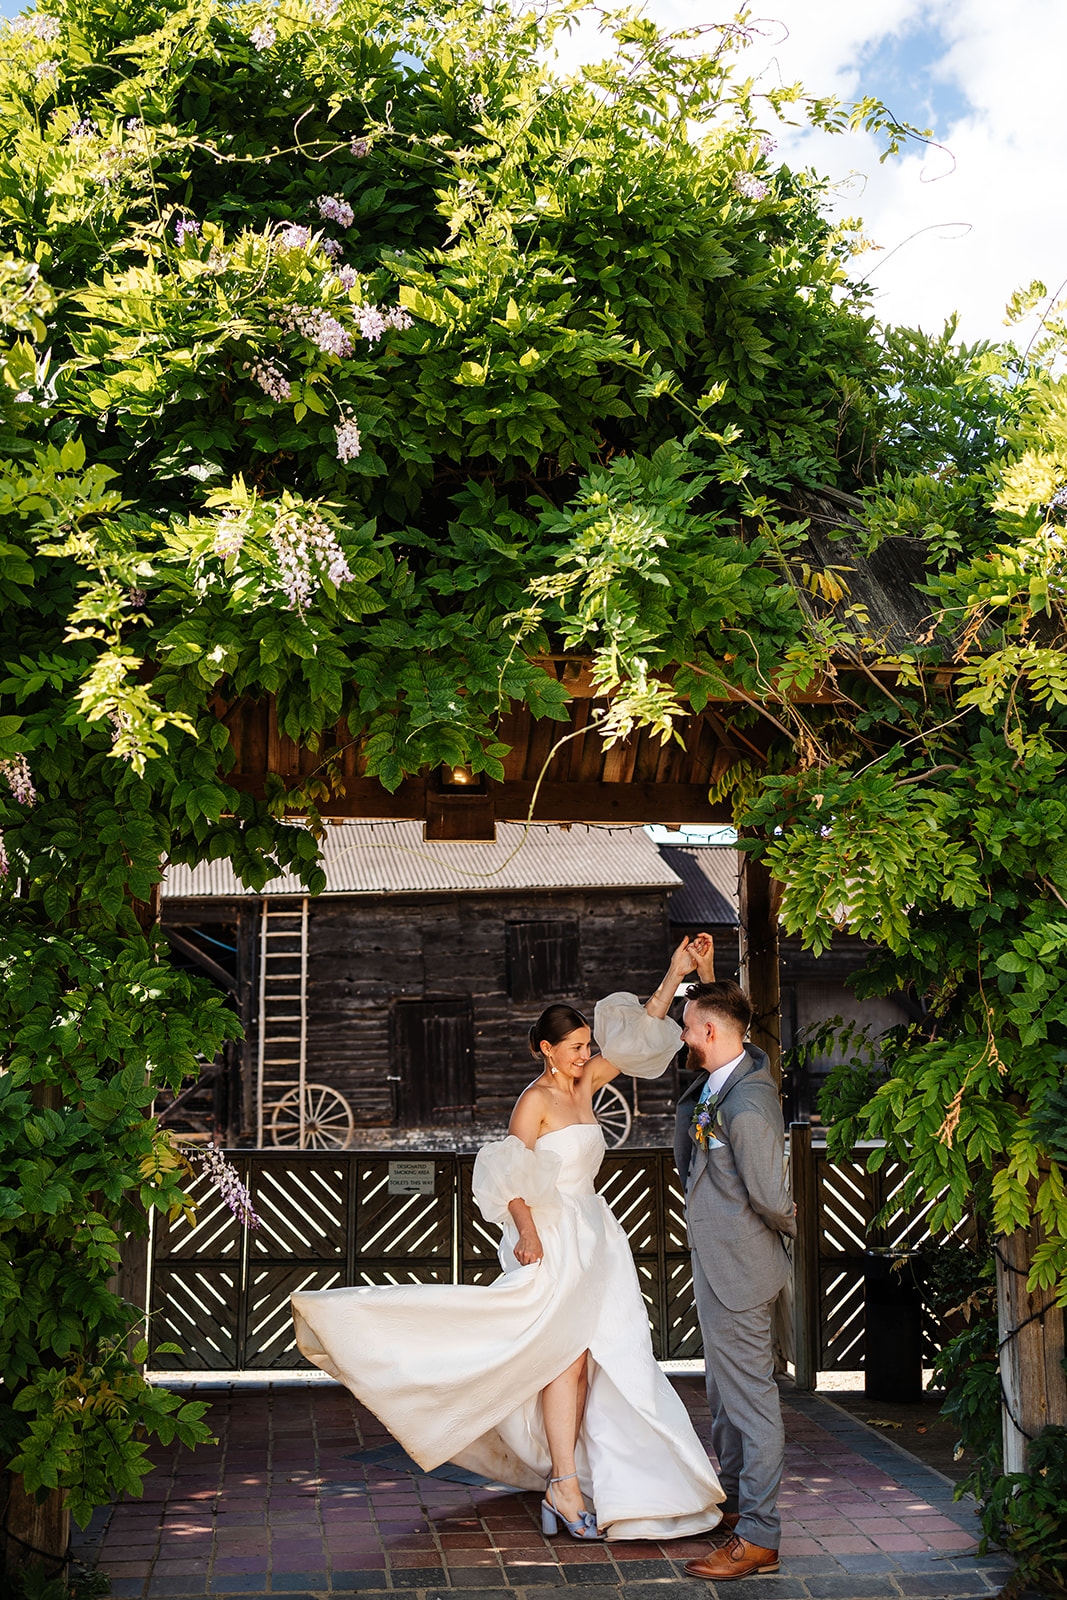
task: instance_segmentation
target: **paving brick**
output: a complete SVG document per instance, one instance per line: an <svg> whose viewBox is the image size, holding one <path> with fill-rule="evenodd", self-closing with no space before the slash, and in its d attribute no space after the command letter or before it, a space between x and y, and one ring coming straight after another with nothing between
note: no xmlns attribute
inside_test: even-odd
<svg viewBox="0 0 1067 1600"><path fill-rule="evenodd" d="M350 1590L381 1589L387 1587L383 1568L335 1570L332 1576L332 1585L334 1589Z"/></svg>
<svg viewBox="0 0 1067 1600"><path fill-rule="evenodd" d="M811 1575L806 1580L807 1591L812 1600L890 1600L896 1600L899 1592L889 1577L851 1575L829 1576Z"/></svg>

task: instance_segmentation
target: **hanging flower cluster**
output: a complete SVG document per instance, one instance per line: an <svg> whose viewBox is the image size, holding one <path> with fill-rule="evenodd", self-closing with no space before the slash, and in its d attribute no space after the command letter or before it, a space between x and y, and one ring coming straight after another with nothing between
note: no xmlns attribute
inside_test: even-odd
<svg viewBox="0 0 1067 1600"><path fill-rule="evenodd" d="M108 714L112 729L112 753L122 760L133 761L135 757L139 759L147 755L147 751L135 731L135 726L132 716L127 712L119 710Z"/></svg>
<svg viewBox="0 0 1067 1600"><path fill-rule="evenodd" d="M277 36L275 28L267 23L261 23L251 31L250 40L256 50L260 52L264 52L272 48L276 42Z"/></svg>
<svg viewBox="0 0 1067 1600"><path fill-rule="evenodd" d="M0 780L6 782L15 801L20 804L33 805L37 797L25 755L18 755L0 761ZM0 878L5 878L9 875L10 865L2 830L0 832Z"/></svg>
<svg viewBox="0 0 1067 1600"><path fill-rule="evenodd" d="M37 797L29 767L25 755L18 755L0 761L0 778L7 784L15 801L20 804L33 805Z"/></svg>
<svg viewBox="0 0 1067 1600"><path fill-rule="evenodd" d="M287 332L298 331L325 353L345 357L353 353L351 336L339 321L325 309L294 306L289 311L278 316L277 321Z"/></svg>
<svg viewBox="0 0 1067 1600"><path fill-rule="evenodd" d="M274 362L266 358L260 358L243 364L243 370L249 373L269 397L279 402L287 401L291 396L291 385L283 370Z"/></svg>
<svg viewBox="0 0 1067 1600"><path fill-rule="evenodd" d="M350 150L351 154L358 159L366 157L372 147L370 141L364 138L355 138L351 141Z"/></svg>
<svg viewBox="0 0 1067 1600"><path fill-rule="evenodd" d="M200 225L198 221L191 219L178 219L175 225L175 238L177 245L181 246L187 233L195 237L200 237Z"/></svg>
<svg viewBox="0 0 1067 1600"><path fill-rule="evenodd" d="M315 511L293 510L280 518L270 534L284 589L291 608L302 614L313 593L324 577L335 585L352 581L354 576L333 531Z"/></svg>
<svg viewBox="0 0 1067 1600"><path fill-rule="evenodd" d="M237 1170L216 1145L194 1146L180 1143L178 1147L187 1158L198 1160L204 1175L217 1190L223 1200L242 1226L251 1229L260 1227L260 1220L254 1210L250 1191L241 1179Z"/></svg>
<svg viewBox="0 0 1067 1600"><path fill-rule="evenodd" d="M213 547L214 553L224 559L236 558L242 550L246 531L244 525L232 516L224 516L216 529Z"/></svg>
<svg viewBox="0 0 1067 1600"><path fill-rule="evenodd" d="M91 117L86 117L70 127L67 137L71 141L76 141L93 136L99 131L96 123Z"/></svg>
<svg viewBox="0 0 1067 1600"><path fill-rule="evenodd" d="M755 201L759 201L765 198L768 192L769 184L752 173L744 171L738 171L733 174L731 180L734 188L743 198Z"/></svg>
<svg viewBox="0 0 1067 1600"><path fill-rule="evenodd" d="M344 463L359 456L361 452L361 442L360 431L351 408L343 403L341 407L342 421L336 426L337 458Z"/></svg>
<svg viewBox="0 0 1067 1600"><path fill-rule="evenodd" d="M372 305L362 305L354 308L354 314L361 336L371 343L377 342L388 329L394 329L401 331L410 328L413 324L413 319L407 312L399 308L393 308L387 311Z"/></svg>
<svg viewBox="0 0 1067 1600"><path fill-rule="evenodd" d="M320 215L323 219L334 221L344 228L350 228L355 220L353 208L339 197L330 195L323 195L318 197L316 204Z"/></svg>

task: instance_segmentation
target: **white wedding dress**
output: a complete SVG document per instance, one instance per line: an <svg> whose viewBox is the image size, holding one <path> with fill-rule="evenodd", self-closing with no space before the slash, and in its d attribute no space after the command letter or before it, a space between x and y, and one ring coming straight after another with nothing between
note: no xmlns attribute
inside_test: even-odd
<svg viewBox="0 0 1067 1600"><path fill-rule="evenodd" d="M551 1467L539 1400L542 1389L586 1349L590 1353L588 1402L576 1454L582 1490L609 1539L663 1539L705 1532L719 1523L722 1490L681 1402L652 1356L647 1316L627 1238L593 1183L606 1149L599 1125L578 1124L546 1133L531 1151L514 1135L481 1149L474 1169L474 1196L485 1217L505 1230L500 1252L503 1275L491 1285L422 1285L336 1289L292 1295L298 1347L308 1359L343 1383L375 1413L414 1460L427 1471L446 1461L520 1489L543 1491ZM522 1267L512 1253L518 1234L506 1206L519 1195L530 1204L545 1253L541 1264Z"/></svg>

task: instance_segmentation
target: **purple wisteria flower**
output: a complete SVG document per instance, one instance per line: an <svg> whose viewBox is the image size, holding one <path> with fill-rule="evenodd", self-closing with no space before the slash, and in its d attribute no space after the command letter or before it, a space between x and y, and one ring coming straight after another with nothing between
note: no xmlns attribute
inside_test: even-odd
<svg viewBox="0 0 1067 1600"><path fill-rule="evenodd" d="M291 398L291 384L284 372L276 363L264 357L243 364L243 370L249 373L268 396L278 402L284 402Z"/></svg>
<svg viewBox="0 0 1067 1600"><path fill-rule="evenodd" d="M335 270L334 276L343 288L347 290L357 286L359 279L358 274L354 268L347 265Z"/></svg>
<svg viewBox="0 0 1067 1600"><path fill-rule="evenodd" d="M136 757L144 757L147 751L135 732L135 726L131 715L123 710L108 714L112 729L112 751L122 760L131 761ZM126 748L119 750L120 741L125 741Z"/></svg>
<svg viewBox="0 0 1067 1600"><path fill-rule="evenodd" d="M268 23L261 23L250 32L250 41L257 51L264 52L272 48L276 42L277 36L276 29Z"/></svg>
<svg viewBox="0 0 1067 1600"><path fill-rule="evenodd" d="M6 878L9 873L10 864L6 849L3 832L0 829L0 878Z"/></svg>
<svg viewBox="0 0 1067 1600"><path fill-rule="evenodd" d="M7 784L16 803L29 806L35 803L37 797L26 756L21 754L0 761L0 778Z"/></svg>
<svg viewBox="0 0 1067 1600"><path fill-rule="evenodd" d="M306 227L295 224L288 224L279 235L279 239L283 248L290 250L305 249L310 238L310 230Z"/></svg>
<svg viewBox="0 0 1067 1600"><path fill-rule="evenodd" d="M332 260L336 260L343 252L343 246L339 241L328 236L324 236L320 242L321 247L324 253Z"/></svg>
<svg viewBox="0 0 1067 1600"><path fill-rule="evenodd" d="M298 331L324 353L345 357L352 353L351 336L339 321L324 309L295 306L290 312L279 319L281 325L289 331Z"/></svg>
<svg viewBox="0 0 1067 1600"><path fill-rule="evenodd" d="M76 141L93 136L99 130L93 118L85 117L70 128L67 136L70 141Z"/></svg>
<svg viewBox="0 0 1067 1600"><path fill-rule="evenodd" d="M302 614L312 594L324 577L335 585L352 581L354 576L332 530L326 522L314 512L293 511L281 518L271 535L282 584L290 606Z"/></svg>
<svg viewBox="0 0 1067 1600"><path fill-rule="evenodd" d="M182 245L187 234L196 237L200 236L200 223L193 219L182 219L177 220L175 226L175 241L178 246Z"/></svg>
<svg viewBox="0 0 1067 1600"><path fill-rule="evenodd" d="M362 159L369 154L371 147L371 142L365 138L353 138L350 145L351 154L358 159Z"/></svg>
<svg viewBox="0 0 1067 1600"><path fill-rule="evenodd" d="M740 171L734 173L731 180L734 188L743 198L756 202L764 199L768 192L769 186L767 182L759 178L754 173Z"/></svg>
<svg viewBox="0 0 1067 1600"><path fill-rule="evenodd" d="M351 205L337 196L331 195L320 195L316 202L320 216L324 219L337 222L341 226L347 228L351 227L354 221L354 212Z"/></svg>
<svg viewBox="0 0 1067 1600"><path fill-rule="evenodd" d="M359 456L361 452L361 441L360 432L353 413L347 406L342 406L342 421L335 428L337 444L336 457L342 462L347 462Z"/></svg>
<svg viewBox="0 0 1067 1600"><path fill-rule="evenodd" d="M768 158L776 148L776 140L768 134L762 134L757 142L756 149L757 155L761 158Z"/></svg>
<svg viewBox="0 0 1067 1600"><path fill-rule="evenodd" d="M35 79L39 82L45 79L58 76L59 62L54 59L47 59L37 63L34 70Z"/></svg>
<svg viewBox="0 0 1067 1600"><path fill-rule="evenodd" d="M360 333L370 343L377 342L387 330L391 328L401 331L414 325L411 316L399 307L384 311L378 307L370 305L363 305L355 308L354 313Z"/></svg>
<svg viewBox="0 0 1067 1600"><path fill-rule="evenodd" d="M254 1210L249 1189L242 1181L237 1170L215 1145L196 1146L180 1145L179 1149L188 1158L195 1158L199 1163L204 1174L217 1190L223 1200L242 1226L251 1229L260 1227L260 1220Z"/></svg>
<svg viewBox="0 0 1067 1600"><path fill-rule="evenodd" d="M225 559L236 558L242 550L245 537L245 530L241 523L229 515L224 515L216 530L213 547L214 553Z"/></svg>

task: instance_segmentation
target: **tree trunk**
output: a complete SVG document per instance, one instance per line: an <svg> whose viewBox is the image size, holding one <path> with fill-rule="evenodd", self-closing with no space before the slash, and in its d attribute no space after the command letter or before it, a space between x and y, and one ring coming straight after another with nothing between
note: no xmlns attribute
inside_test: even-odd
<svg viewBox="0 0 1067 1600"><path fill-rule="evenodd" d="M63 1492L51 1492L41 1505L25 1491L22 1478L8 1473L4 1475L5 1498L3 1571L9 1582L4 1591L10 1588L17 1572L43 1563L45 1577L51 1579L61 1576L66 1569L70 1530L70 1518Z"/></svg>
<svg viewBox="0 0 1067 1600"><path fill-rule="evenodd" d="M1002 1390L1002 1422L1005 1472L1026 1472L1028 1444L1048 1425L1067 1426L1067 1383L1063 1368L1065 1349L1063 1310L1055 1306L1053 1290L1027 1291L1027 1278L1035 1249L1045 1234L1036 1222L999 1239L996 1246L998 1315Z"/></svg>
<svg viewBox="0 0 1067 1600"><path fill-rule="evenodd" d="M771 1072L780 1086L781 1080L781 1038L778 927L777 913L781 890L764 865L745 854L739 859L740 981L753 1005L754 1014L749 1036L752 1042L767 1054Z"/></svg>

